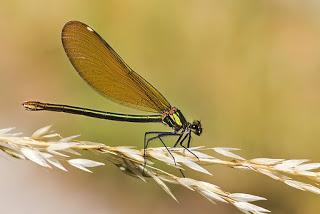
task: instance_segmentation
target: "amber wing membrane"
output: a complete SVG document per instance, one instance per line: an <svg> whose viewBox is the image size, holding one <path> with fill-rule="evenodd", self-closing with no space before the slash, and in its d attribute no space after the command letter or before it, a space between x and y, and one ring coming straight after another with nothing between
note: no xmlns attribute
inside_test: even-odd
<svg viewBox="0 0 320 214"><path fill-rule="evenodd" d="M85 24L78 21L71 21L66 23L62 31L62 42L66 53L75 69L84 80L97 91L111 100L118 103L141 110L152 112L161 112L170 109L170 104L161 93L143 78L131 69L111 47L105 40L91 28Z"/></svg>

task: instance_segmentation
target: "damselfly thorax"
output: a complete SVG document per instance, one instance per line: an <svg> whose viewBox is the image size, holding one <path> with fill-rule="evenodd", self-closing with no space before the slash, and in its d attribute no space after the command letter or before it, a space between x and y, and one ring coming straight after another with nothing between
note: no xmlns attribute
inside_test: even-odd
<svg viewBox="0 0 320 214"><path fill-rule="evenodd" d="M191 131L197 135L199 136L202 132L202 129L200 121L193 121L193 123L192 124L187 121L181 111L175 107L172 107L172 108L162 113L162 119L163 123L167 125L173 129L176 133L187 131Z"/></svg>

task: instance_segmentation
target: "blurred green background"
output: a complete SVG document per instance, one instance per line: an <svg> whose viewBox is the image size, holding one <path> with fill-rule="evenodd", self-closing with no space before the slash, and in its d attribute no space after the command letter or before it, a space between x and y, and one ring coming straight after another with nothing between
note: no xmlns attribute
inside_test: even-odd
<svg viewBox="0 0 320 214"><path fill-rule="evenodd" d="M0 128L15 126L26 134L31 134L33 130L49 124L54 125L54 129L65 136L81 134L81 139L105 143L109 145L132 145L142 148L144 132L148 130L169 130L160 124L130 124L45 112L34 113L24 111L20 103L26 100L37 100L67 104L118 112L141 113L110 102L93 91L75 72L64 53L60 39L60 34L63 24L70 20L80 20L91 26L105 38L130 66L160 90L172 104L181 109L189 120L200 119L204 128L203 136L194 138L193 145L238 147L244 157L301 158L319 161L320 137L320 5L319 1L272 1L212 1L208 0L192 1L108 1L91 1L87 0L57 1L21 0L1 1L0 9L0 94L1 98L0 117ZM40 168L31 163L1 157L2 175L0 179L2 213L214 213L240 213L226 204L213 205L198 195L185 189L173 186L173 191L181 202L177 204L151 181L147 184L123 174L111 165L97 169L93 175L73 170L68 173ZM260 195L270 200L258 204L278 214L317 214L320 207L319 196L293 189L263 176L222 167L210 167L214 175L209 179L198 174L187 174L219 185L229 192L243 192Z"/></svg>

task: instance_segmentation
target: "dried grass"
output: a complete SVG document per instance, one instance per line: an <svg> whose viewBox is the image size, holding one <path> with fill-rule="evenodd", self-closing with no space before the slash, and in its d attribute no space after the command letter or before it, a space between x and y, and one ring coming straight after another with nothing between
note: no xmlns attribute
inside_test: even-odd
<svg viewBox="0 0 320 214"><path fill-rule="evenodd" d="M304 159L295 159L291 160L264 158L246 159L234 153L239 149L233 148L214 148L196 147L190 148L198 158L181 148L169 148L175 159L176 164L165 148L161 147L147 149L146 154L147 162L143 156L143 150L138 150L132 147L113 147L98 143L86 141L79 141L77 135L64 138L52 131L50 125L37 130L33 133L31 137L22 137L20 133L13 133L14 128L0 129L0 150L14 158L30 160L43 167L52 168L54 167L67 172L66 164L67 165L92 173L91 168L105 165L104 163L82 158L74 158L82 156L80 151L87 151L99 153L107 160L115 165L126 174L139 178L144 181L151 178L167 193L175 200L178 201L166 184L169 183L183 186L193 191L198 193L212 202L223 202L234 206L244 213L261 214L268 213L268 210L253 204L253 202L266 199L262 197L241 193L232 193L225 191L218 186L210 183L190 178L181 177L168 172L155 166L157 161L163 162L169 166L183 170L188 169L209 175L212 174L203 166L216 164L231 167L237 169L253 171L262 174L279 181L291 187L301 190L311 192L316 194L320 194L320 189L316 186L320 179L320 163L311 163ZM218 154L223 158L217 158L208 154L209 152ZM307 180L307 183L296 180L301 179Z"/></svg>

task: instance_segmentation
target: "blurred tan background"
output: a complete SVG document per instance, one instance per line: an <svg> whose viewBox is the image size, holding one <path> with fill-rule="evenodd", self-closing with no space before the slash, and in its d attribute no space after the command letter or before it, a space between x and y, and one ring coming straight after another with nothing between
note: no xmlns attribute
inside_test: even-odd
<svg viewBox="0 0 320 214"><path fill-rule="evenodd" d="M141 113L110 102L93 91L75 72L64 53L60 39L60 34L63 24L70 20L79 20L88 24L101 34L124 59L135 70L160 90L172 104L180 108L189 120L200 119L204 127L203 136L194 138L193 145L241 147L241 154L247 157L300 158L320 161L320 12L320 1L272 1L212 1L208 0L192 1L95 1L83 0L61 1L20 0L2 1L0 9L0 98L0 128L15 126L29 136L35 129L50 124L59 132L65 136L81 134L81 139L101 142L110 145L133 145L142 148L144 132L150 130L169 130L161 125L119 123L63 114L43 112L35 113L23 111L21 101L33 99L119 112ZM213 205L201 197L183 188L171 187L181 203L177 204L151 181L147 184L123 174L110 164L97 170L92 174L72 170L68 173L45 169L28 162L14 160L0 156L1 213L78 213L227 213L240 213L232 207L222 204ZM314 214L320 209L319 196L289 188L283 184L259 175L221 167L210 167L214 175L209 179L198 174L188 174L216 184L231 192L245 192L265 197L269 200L258 204L278 214Z"/></svg>

